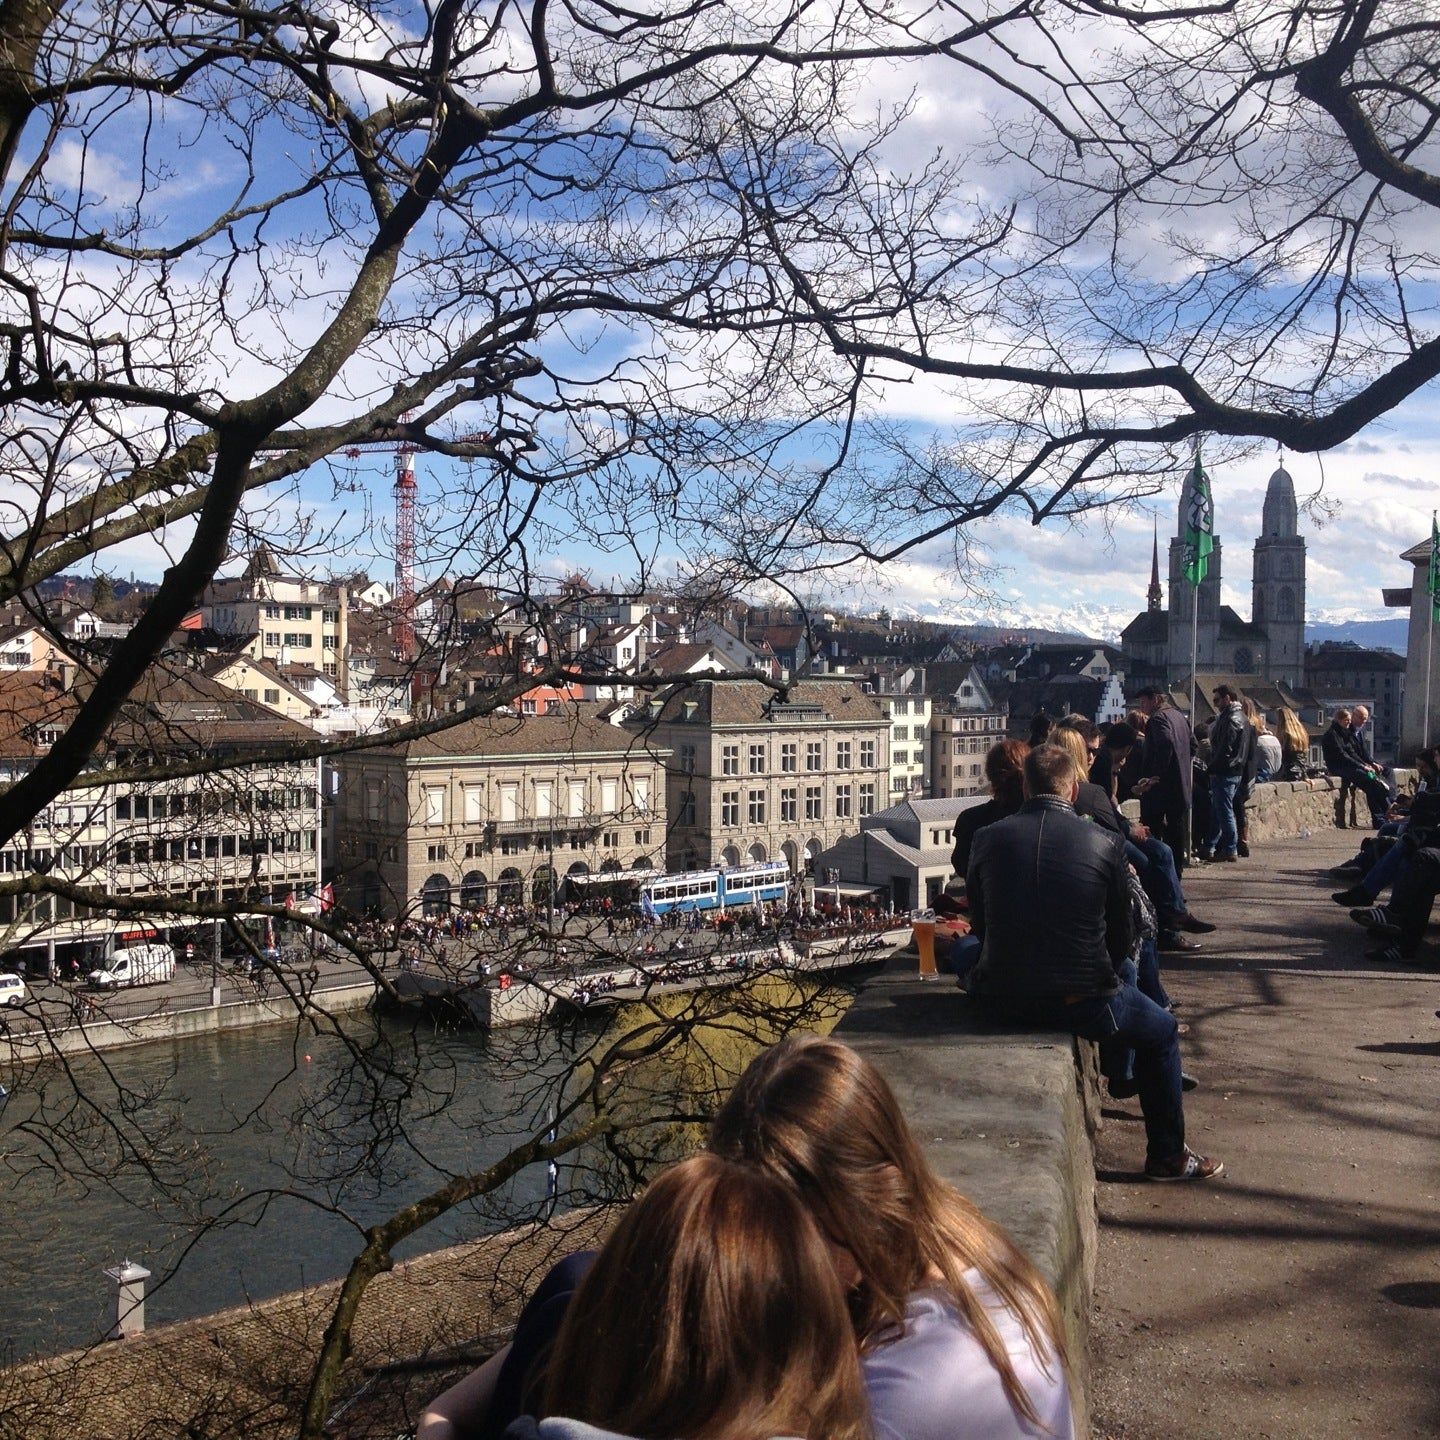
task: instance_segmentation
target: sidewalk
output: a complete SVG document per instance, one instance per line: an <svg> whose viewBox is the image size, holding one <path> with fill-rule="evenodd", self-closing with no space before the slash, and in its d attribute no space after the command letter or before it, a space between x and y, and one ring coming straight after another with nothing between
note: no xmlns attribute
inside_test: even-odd
<svg viewBox="0 0 1440 1440"><path fill-rule="evenodd" d="M1440 1113L1440 974L1430 971L1380 972L1361 959L1368 938L1328 896L1345 885L1322 874L1352 854L1361 834L1324 830L1307 840L1269 841L1249 861L1187 873L1187 893L1196 913L1221 927L1195 956L1166 956L1166 983L1193 1029L1182 1043L1187 1067L1202 1083L1185 1101L1191 1145L1225 1160L1226 1176L1207 1185L1160 1187L1138 1181L1144 1137L1135 1104L1107 1102L1098 1155L1101 1233L1091 1354L1094 1435L1112 1440L1245 1436L1247 1440L1440 1435ZM1421 959L1440 970L1440 949L1430 940Z"/></svg>

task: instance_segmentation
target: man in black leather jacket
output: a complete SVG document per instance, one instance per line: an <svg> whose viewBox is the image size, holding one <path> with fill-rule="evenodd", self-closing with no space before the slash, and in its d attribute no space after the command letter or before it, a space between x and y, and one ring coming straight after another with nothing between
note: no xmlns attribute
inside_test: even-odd
<svg viewBox="0 0 1440 1440"><path fill-rule="evenodd" d="M1079 778L1069 754L1059 746L1041 745L1027 755L1024 770L1026 801L1018 813L987 826L975 836L967 876L972 932L981 942L980 958L968 981L970 995L989 1009L1030 1024L1063 1029L1101 1044L1101 1066L1114 1096L1138 1092L1147 1132L1146 1176L1158 1180L1208 1179L1224 1171L1221 1162L1194 1154L1185 1143L1178 1028L1174 1016L1137 990L1130 953L1130 903L1122 840L1074 813ZM1133 1080L1126 1081L1128 1054L1133 1051Z"/></svg>

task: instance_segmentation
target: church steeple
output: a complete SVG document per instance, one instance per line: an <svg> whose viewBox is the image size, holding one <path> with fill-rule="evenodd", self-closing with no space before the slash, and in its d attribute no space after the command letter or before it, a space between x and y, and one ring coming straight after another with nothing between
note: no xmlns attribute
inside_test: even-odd
<svg viewBox="0 0 1440 1440"><path fill-rule="evenodd" d="M1147 610L1152 613L1161 611L1163 607L1163 595L1160 578L1158 547L1158 520L1153 520L1154 529L1152 555L1152 572L1147 595Z"/></svg>

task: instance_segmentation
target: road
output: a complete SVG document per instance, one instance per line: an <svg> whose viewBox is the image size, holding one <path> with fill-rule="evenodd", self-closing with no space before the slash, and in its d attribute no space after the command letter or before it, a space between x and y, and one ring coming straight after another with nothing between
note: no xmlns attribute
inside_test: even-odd
<svg viewBox="0 0 1440 1440"><path fill-rule="evenodd" d="M1222 927L1194 957L1170 957L1165 980L1193 1031L1182 1044L1202 1087L1186 1098L1187 1127L1194 1148L1222 1156L1228 1173L1214 1184L1158 1187L1137 1180L1144 1138L1134 1103L1108 1104L1099 1148L1101 1236L1092 1347L1094 1434L1113 1440L1246 1436L1252 1440L1440 1435L1440 1123L1440 979L1431 971L1379 972L1362 960L1365 937L1328 894L1344 885L1322 874L1354 851L1354 832L1324 831L1307 840L1272 842L1238 865L1211 867L1185 879L1194 911Z"/></svg>

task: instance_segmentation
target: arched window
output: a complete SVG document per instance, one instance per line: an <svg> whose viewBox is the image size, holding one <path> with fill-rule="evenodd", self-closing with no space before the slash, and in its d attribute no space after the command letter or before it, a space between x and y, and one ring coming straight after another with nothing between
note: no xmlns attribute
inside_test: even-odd
<svg viewBox="0 0 1440 1440"><path fill-rule="evenodd" d="M727 846L722 853L721 862L725 867L736 867L742 862L739 850L733 846Z"/></svg>
<svg viewBox="0 0 1440 1440"><path fill-rule="evenodd" d="M499 879L497 898L499 903L510 905L521 903L523 899L524 885L522 872L514 867L510 867L501 872Z"/></svg>
<svg viewBox="0 0 1440 1440"><path fill-rule="evenodd" d="M471 871L462 878L460 890L460 903L462 908L471 909L485 906L489 882L483 872Z"/></svg>
<svg viewBox="0 0 1440 1440"><path fill-rule="evenodd" d="M782 846L782 855L792 874L798 872L800 868L800 848L794 841L786 841Z"/></svg>
<svg viewBox="0 0 1440 1440"><path fill-rule="evenodd" d="M1292 578L1294 572L1293 567L1293 557L1288 553L1283 553L1279 558L1279 575L1283 578Z"/></svg>
<svg viewBox="0 0 1440 1440"><path fill-rule="evenodd" d="M1245 647L1240 647L1234 652L1233 663L1233 669L1235 674L1251 674L1254 670L1254 660L1252 651Z"/></svg>
<svg viewBox="0 0 1440 1440"><path fill-rule="evenodd" d="M425 917L430 918L447 915L451 907L451 887L447 878L439 874L433 874L425 881L422 891L422 912Z"/></svg>
<svg viewBox="0 0 1440 1440"><path fill-rule="evenodd" d="M537 871L532 882L532 903L537 906L542 906L548 904L552 896L554 881L554 872L551 866L544 866Z"/></svg>
<svg viewBox="0 0 1440 1440"><path fill-rule="evenodd" d="M1257 589L1254 595L1253 612L1253 622L1258 625L1264 625L1266 616L1265 591Z"/></svg>
<svg viewBox="0 0 1440 1440"><path fill-rule="evenodd" d="M751 846L748 853L748 858L751 863L764 863L768 858L766 847L758 843Z"/></svg>
<svg viewBox="0 0 1440 1440"><path fill-rule="evenodd" d="M1277 619L1281 621L1291 621L1295 619L1295 599L1293 590L1288 586L1280 588L1277 598Z"/></svg>

